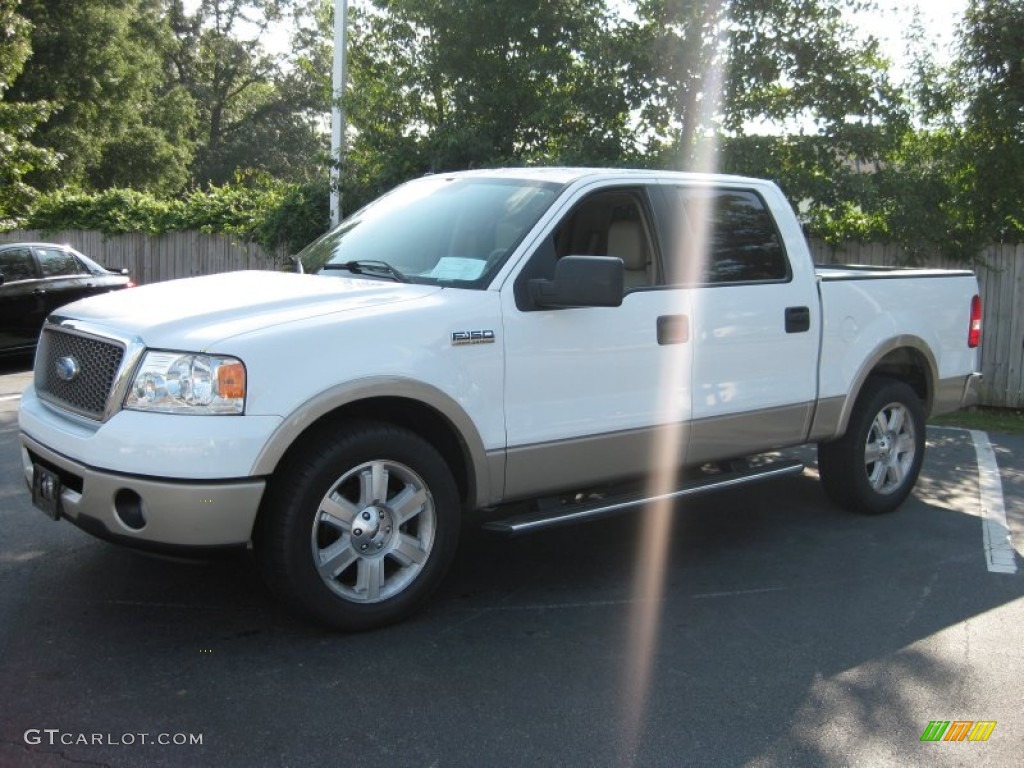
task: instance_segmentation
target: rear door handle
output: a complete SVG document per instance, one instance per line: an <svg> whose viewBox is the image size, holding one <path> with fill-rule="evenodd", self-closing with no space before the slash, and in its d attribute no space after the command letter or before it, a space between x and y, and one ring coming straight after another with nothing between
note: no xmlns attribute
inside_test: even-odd
<svg viewBox="0 0 1024 768"><path fill-rule="evenodd" d="M810 330L810 324L811 316L809 307L788 307L785 311L785 329L787 334L800 333L806 332Z"/></svg>
<svg viewBox="0 0 1024 768"><path fill-rule="evenodd" d="M657 317L657 339L659 345L663 345L678 344L687 342L689 338L689 327L688 316L684 315L668 315Z"/></svg>

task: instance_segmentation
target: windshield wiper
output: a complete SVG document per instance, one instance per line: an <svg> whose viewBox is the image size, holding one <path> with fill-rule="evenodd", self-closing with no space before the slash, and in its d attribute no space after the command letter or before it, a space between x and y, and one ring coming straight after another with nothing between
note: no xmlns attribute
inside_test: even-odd
<svg viewBox="0 0 1024 768"><path fill-rule="evenodd" d="M396 281L405 283L410 282L409 278L393 266L384 261L378 260L352 260L347 262L337 263L328 263L323 266L322 270L345 270L357 274L368 274L385 275Z"/></svg>

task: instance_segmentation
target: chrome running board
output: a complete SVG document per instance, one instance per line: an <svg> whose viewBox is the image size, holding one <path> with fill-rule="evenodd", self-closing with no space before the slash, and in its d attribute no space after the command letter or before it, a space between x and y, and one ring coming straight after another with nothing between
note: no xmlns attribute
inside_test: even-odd
<svg viewBox="0 0 1024 768"><path fill-rule="evenodd" d="M558 508L527 513L485 523L482 528L490 531L511 535L516 535L533 532L556 526L567 525L606 517L659 501L672 500L695 496L763 481L803 473L804 466L800 461L790 460L775 462L741 470L718 473L689 483L670 493L652 496L608 496L596 500L561 504Z"/></svg>

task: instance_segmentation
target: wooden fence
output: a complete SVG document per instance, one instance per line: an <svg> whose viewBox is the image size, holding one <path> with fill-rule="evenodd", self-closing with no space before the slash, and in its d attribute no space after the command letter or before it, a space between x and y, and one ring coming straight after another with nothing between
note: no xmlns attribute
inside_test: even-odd
<svg viewBox="0 0 1024 768"><path fill-rule="evenodd" d="M260 246L224 236L187 232L156 236L131 234L107 237L97 232L75 231L45 232L23 230L0 233L0 242L29 241L35 240L70 244L103 265L128 268L136 282L142 284L183 277L245 269L280 269L285 259L284 253L268 253ZM984 329L980 365L985 378L982 403L991 406L1024 408L1024 245L991 246L984 251L975 270L978 275L984 309ZM883 244L851 244L837 249L814 240L810 244L816 264L858 264L887 266L897 264L902 253L894 246ZM962 265L934 258L924 265L932 267L958 267Z"/></svg>
<svg viewBox="0 0 1024 768"><path fill-rule="evenodd" d="M136 283L143 284L179 278L246 269L275 269L280 267L284 259L284 254L268 252L259 245L222 235L215 235L196 232L180 232L157 236L129 234L107 236L99 232L75 230L44 232L33 230L16 230L0 234L0 242L37 241L68 244L104 266L128 269Z"/></svg>

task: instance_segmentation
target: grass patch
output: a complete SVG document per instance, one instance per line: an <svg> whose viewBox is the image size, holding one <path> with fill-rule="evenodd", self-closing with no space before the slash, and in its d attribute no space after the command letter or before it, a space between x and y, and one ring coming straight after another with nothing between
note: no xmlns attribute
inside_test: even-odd
<svg viewBox="0 0 1024 768"><path fill-rule="evenodd" d="M932 419L929 423L939 426L958 427L999 433L1024 434L1024 411L1014 409L979 407L946 415Z"/></svg>

